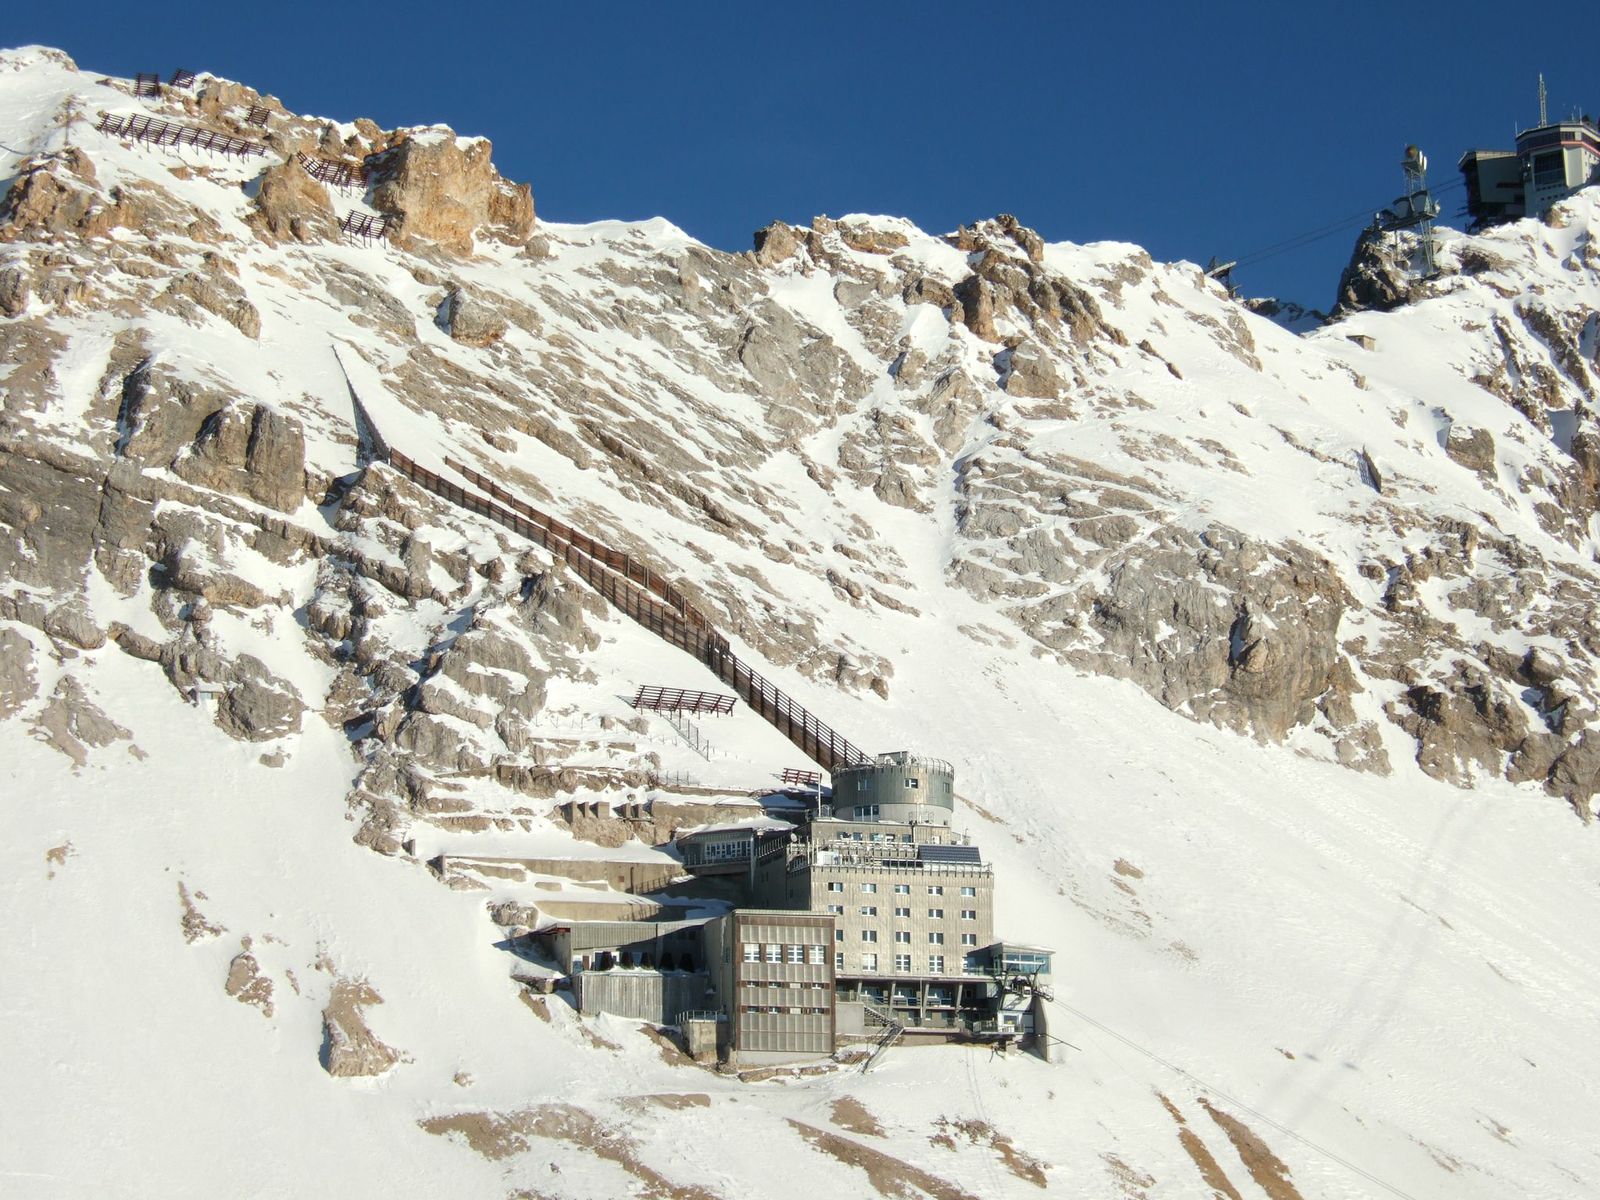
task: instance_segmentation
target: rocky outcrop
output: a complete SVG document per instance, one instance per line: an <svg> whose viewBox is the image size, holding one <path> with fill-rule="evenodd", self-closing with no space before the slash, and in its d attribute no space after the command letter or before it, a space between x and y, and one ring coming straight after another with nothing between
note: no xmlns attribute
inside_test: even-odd
<svg viewBox="0 0 1600 1200"><path fill-rule="evenodd" d="M259 1009L264 1017L272 1018L274 1011L272 979L263 973L257 960L251 950L251 939L246 938L242 940L241 950L230 962L224 986L225 993L239 1002Z"/></svg>
<svg viewBox="0 0 1600 1200"><path fill-rule="evenodd" d="M323 1011L323 1041L319 1060L328 1074L337 1078L371 1077L383 1074L404 1060L404 1056L377 1037L365 1022L364 1008L384 1003L377 991L367 981L336 978L328 1001Z"/></svg>
<svg viewBox="0 0 1600 1200"><path fill-rule="evenodd" d="M54 154L25 160L0 206L0 242L22 240L53 240L68 236L101 238L117 227L137 227L144 213L131 198L121 194L107 195L100 189L92 160L85 151L74 146Z"/></svg>
<svg viewBox="0 0 1600 1200"><path fill-rule="evenodd" d="M457 287L451 290L439 309L439 323L456 342L476 348L482 348L498 342L505 334L509 323L481 299L474 298L464 289Z"/></svg>
<svg viewBox="0 0 1600 1200"><path fill-rule="evenodd" d="M802 232L782 221L775 221L768 226L755 232L753 255L756 262L763 267L772 267L789 259L800 253L804 245Z"/></svg>
<svg viewBox="0 0 1600 1200"><path fill-rule="evenodd" d="M10 717L37 695L37 678L33 660L33 649L29 640L12 628L0 627L0 718Z"/></svg>
<svg viewBox="0 0 1600 1200"><path fill-rule="evenodd" d="M1415 265L1417 242L1413 234L1388 235L1379 232L1375 226L1363 231L1339 280L1332 315L1333 320L1358 311L1390 311L1408 303L1422 293L1425 283Z"/></svg>
<svg viewBox="0 0 1600 1200"><path fill-rule="evenodd" d="M431 244L457 257L471 254L475 236L524 244L534 229L535 213L530 185L510 183L498 174L491 163L491 145L487 139L460 139L445 128L404 131L397 145L368 159L372 206L396 219L392 238L403 247Z"/></svg>
<svg viewBox="0 0 1600 1200"><path fill-rule="evenodd" d="M293 513L305 499L305 440L299 421L262 404L247 405L231 404L209 415L197 431L192 445L175 457L172 469L182 478L196 485L245 497L283 512Z"/></svg>
<svg viewBox="0 0 1600 1200"><path fill-rule="evenodd" d="M33 729L40 740L70 758L76 767L87 765L89 749L104 747L131 737L129 731L110 719L87 694L75 678L69 676L61 679L49 701L33 722Z"/></svg>
<svg viewBox="0 0 1600 1200"><path fill-rule="evenodd" d="M250 219L254 226L277 241L290 240L301 243L313 243L336 240L339 234L339 221L326 187L308 174L296 160L269 166L261 176L255 196L255 210Z"/></svg>

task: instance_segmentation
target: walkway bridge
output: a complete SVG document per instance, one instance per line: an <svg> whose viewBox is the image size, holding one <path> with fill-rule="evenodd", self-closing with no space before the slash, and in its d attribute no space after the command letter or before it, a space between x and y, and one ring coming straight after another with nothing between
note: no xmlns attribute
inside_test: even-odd
<svg viewBox="0 0 1600 1200"><path fill-rule="evenodd" d="M562 561L622 613L672 645L693 655L806 755L827 771L868 761L868 755L734 655L729 642L677 587L649 566L572 528L526 503L489 478L449 457L445 466L480 491L471 491L421 466L400 451L384 445L379 438L378 449L395 469L428 491L457 506L492 521L536 543Z"/></svg>

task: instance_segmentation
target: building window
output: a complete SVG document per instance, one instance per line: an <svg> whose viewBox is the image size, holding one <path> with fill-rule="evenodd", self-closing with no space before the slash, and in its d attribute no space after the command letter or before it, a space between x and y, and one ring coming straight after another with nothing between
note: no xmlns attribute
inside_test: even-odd
<svg viewBox="0 0 1600 1200"><path fill-rule="evenodd" d="M1535 187L1564 186L1566 182L1564 155L1559 150L1535 156L1533 163L1533 178Z"/></svg>
<svg viewBox="0 0 1600 1200"><path fill-rule="evenodd" d="M920 780L915 778L906 778L904 781L904 787L909 790L916 790L920 788Z"/></svg>
<svg viewBox="0 0 1600 1200"><path fill-rule="evenodd" d="M845 958L844 952L840 951L836 951L835 956L835 971L843 971L845 964L844 960ZM840 936L842 937L842 932Z"/></svg>
<svg viewBox="0 0 1600 1200"><path fill-rule="evenodd" d="M782 946L778 944L766 944L765 951L765 961L768 963L780 963L782 960Z"/></svg>
<svg viewBox="0 0 1600 1200"><path fill-rule="evenodd" d="M760 961L760 945L753 943L743 943L743 961L748 963Z"/></svg>
<svg viewBox="0 0 1600 1200"><path fill-rule="evenodd" d="M944 919L944 910L941 908L931 908L927 910L929 919Z"/></svg>
<svg viewBox="0 0 1600 1200"><path fill-rule="evenodd" d="M835 929L835 942L843 942L845 939L845 934L843 929Z"/></svg>
<svg viewBox="0 0 1600 1200"><path fill-rule="evenodd" d="M842 915L844 911L844 906L839 904L829 904L826 911L831 914Z"/></svg>
<svg viewBox="0 0 1600 1200"><path fill-rule="evenodd" d="M824 948L822 945L811 945L807 947L807 960L809 965L825 965ZM819 987L823 985L814 983L813 987Z"/></svg>
<svg viewBox="0 0 1600 1200"><path fill-rule="evenodd" d="M909 945L911 941L911 934L909 930L898 930L894 932L894 942L897 944L905 944Z"/></svg>
<svg viewBox="0 0 1600 1200"><path fill-rule="evenodd" d="M868 916L878 916L878 911L877 906L873 905L862 905L859 909L859 915Z"/></svg>
<svg viewBox="0 0 1600 1200"><path fill-rule="evenodd" d="M978 939L976 933L964 933L960 935L960 942L963 947L976 947Z"/></svg>
<svg viewBox="0 0 1600 1200"><path fill-rule="evenodd" d="M911 914L910 907L896 907L893 911L895 917L900 918L909 918Z"/></svg>
<svg viewBox="0 0 1600 1200"><path fill-rule="evenodd" d="M878 940L878 933L875 929L861 930L861 940L865 943L876 943Z"/></svg>
<svg viewBox="0 0 1600 1200"><path fill-rule="evenodd" d="M878 968L878 957L876 953L864 953L862 956L862 969L865 971L876 971Z"/></svg>
<svg viewBox="0 0 1600 1200"><path fill-rule="evenodd" d="M898 972L910 972L912 968L912 956L908 953L903 953L894 955L894 969Z"/></svg>
<svg viewBox="0 0 1600 1200"><path fill-rule="evenodd" d="M860 888L863 893L874 894L878 891L878 887L876 883L861 883Z"/></svg>
<svg viewBox="0 0 1600 1200"><path fill-rule="evenodd" d="M943 955L930 955L928 959L928 969L930 973L937 974L943 974L945 960Z"/></svg>
<svg viewBox="0 0 1600 1200"><path fill-rule="evenodd" d="M964 886L960 888L960 895L963 897L975 897L976 893L976 886Z"/></svg>
<svg viewBox="0 0 1600 1200"><path fill-rule="evenodd" d="M828 883L827 888L828 892L843 892L845 889L843 882L835 881Z"/></svg>
<svg viewBox="0 0 1600 1200"><path fill-rule="evenodd" d="M932 885L927 888L927 894L935 896L942 896L944 891L943 886L939 885Z"/></svg>
<svg viewBox="0 0 1600 1200"><path fill-rule="evenodd" d="M804 947L800 945L788 945L786 948L786 962L793 965L799 965L804 963Z"/></svg>
<svg viewBox="0 0 1600 1200"><path fill-rule="evenodd" d="M961 920L968 921L973 921L977 920L977 911L970 909L963 909L960 913Z"/></svg>
<svg viewBox="0 0 1600 1200"><path fill-rule="evenodd" d="M933 932L928 934L928 938L929 944L936 945L943 945L945 938L943 932Z"/></svg>
<svg viewBox="0 0 1600 1200"><path fill-rule="evenodd" d="M898 883L893 885L893 892L897 895L910 895L910 884Z"/></svg>

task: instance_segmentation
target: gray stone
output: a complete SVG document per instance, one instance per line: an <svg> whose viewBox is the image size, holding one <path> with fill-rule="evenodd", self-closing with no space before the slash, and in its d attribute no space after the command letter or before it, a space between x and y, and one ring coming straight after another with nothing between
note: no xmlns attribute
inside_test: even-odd
<svg viewBox="0 0 1600 1200"><path fill-rule="evenodd" d="M11 317L20 316L26 308L30 297L30 290L27 274L20 265L11 265L0 270L0 316Z"/></svg>
<svg viewBox="0 0 1600 1200"><path fill-rule="evenodd" d="M0 627L0 719L12 715L37 695L37 680L33 662L32 644L14 628Z"/></svg>
<svg viewBox="0 0 1600 1200"><path fill-rule="evenodd" d="M265 665L251 655L240 655L228 672L227 687L217 703L217 724L233 737L249 741L266 741L300 732L305 706L296 691L286 682L272 675Z"/></svg>

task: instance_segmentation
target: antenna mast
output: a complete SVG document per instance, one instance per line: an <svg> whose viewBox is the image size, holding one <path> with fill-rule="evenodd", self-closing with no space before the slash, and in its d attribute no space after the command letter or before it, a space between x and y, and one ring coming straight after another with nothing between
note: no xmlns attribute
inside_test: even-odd
<svg viewBox="0 0 1600 1200"><path fill-rule="evenodd" d="M1547 111L1547 96L1544 78L1542 72L1538 75L1539 113L1539 123L1541 127L1548 124Z"/></svg>

